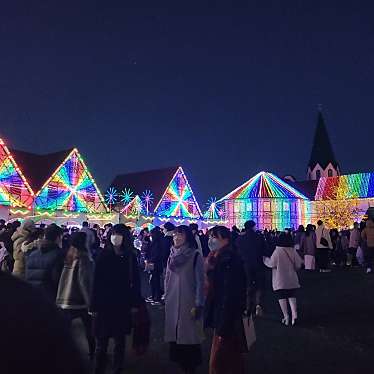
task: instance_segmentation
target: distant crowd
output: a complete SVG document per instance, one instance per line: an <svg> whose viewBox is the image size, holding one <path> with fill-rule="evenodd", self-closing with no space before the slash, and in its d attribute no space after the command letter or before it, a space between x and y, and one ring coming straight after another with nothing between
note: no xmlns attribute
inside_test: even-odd
<svg viewBox="0 0 374 374"><path fill-rule="evenodd" d="M352 230L328 230L322 222L293 230L276 231L270 230L258 231L254 221L247 221L242 229L217 226L205 231L200 230L196 224L176 226L169 222L160 227L136 231L122 224L107 224L103 227L85 222L79 228L51 225L37 225L30 219L10 223L0 220L0 323L6 324L0 337L0 350L9 354L1 364L6 373L20 373L27 368L32 372L47 373L84 372L69 337L72 320L79 318L83 321L87 342L87 353L94 361L94 374L104 374L110 363L113 374L121 374L125 363L126 335L132 334L132 348L139 355L145 353L149 345L151 324L147 306L165 308L165 340L169 345L169 357L183 373L194 373L202 362L201 344L204 338L204 329L210 328L214 331L210 359L210 374L244 373L243 353L248 351L253 330L252 318L260 317L266 312L263 307L262 297L266 282L266 268L272 269L272 286L282 313L281 322L288 327L298 325L297 295L300 287L298 272L303 267L307 271L329 272L335 268L363 267L369 275L372 271L374 256L374 220L370 217L368 222L354 223ZM31 331L44 337L45 342L34 339L37 345L50 344L45 347L31 345L19 363L12 348L12 340L20 339ZM107 353L110 338L114 340L113 360L111 364ZM43 356L40 360L35 360L34 350ZM65 360L60 355L67 351L70 358ZM65 361L57 367L55 360ZM248 323L243 325L243 315ZM9 314L9 329L6 319Z"/></svg>

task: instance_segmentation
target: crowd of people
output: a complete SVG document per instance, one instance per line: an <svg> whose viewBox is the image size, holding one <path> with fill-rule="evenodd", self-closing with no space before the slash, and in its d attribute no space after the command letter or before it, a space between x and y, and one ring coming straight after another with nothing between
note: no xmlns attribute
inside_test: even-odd
<svg viewBox="0 0 374 374"><path fill-rule="evenodd" d="M52 224L48 226L38 225L28 219L7 224L0 220L0 273L9 273L32 286L48 303L56 306L65 329L69 331L72 321L78 318L82 320L87 340L87 352L94 361L94 374L105 373L109 363L107 354L109 339L114 339L113 373L119 374L124 367L126 335L133 334L132 347L139 355L145 352L149 343L150 322L146 304L165 308L165 342L169 344L169 358L185 373L194 373L202 361L201 345L204 339L204 329L213 329L213 336L209 366L211 374L244 373L243 353L247 351L246 332L243 326L243 315L261 317L264 312L262 297L266 282L266 267L272 270L272 285L282 313L281 322L288 327L298 324L297 293L300 287L298 272L303 266L308 271L330 272L333 267L364 266L367 273L372 273L374 254L374 220L370 217L367 222L355 223L352 230L328 230L320 220L316 225L301 226L295 231L288 229L283 231L257 230L254 220L246 222L242 231L235 226L231 230L223 226L217 226L203 232L196 224L176 226L169 222L162 226L137 232L122 224L107 224L102 228L84 221L81 228L69 228ZM148 289L141 286L145 280L149 283L149 295L144 295Z"/></svg>

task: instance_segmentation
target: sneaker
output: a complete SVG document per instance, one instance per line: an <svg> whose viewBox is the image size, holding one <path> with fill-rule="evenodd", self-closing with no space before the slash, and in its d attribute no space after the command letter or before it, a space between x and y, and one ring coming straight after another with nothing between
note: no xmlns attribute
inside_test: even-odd
<svg viewBox="0 0 374 374"><path fill-rule="evenodd" d="M293 319L292 320L292 326L296 326L297 324L297 318Z"/></svg>
<svg viewBox="0 0 374 374"><path fill-rule="evenodd" d="M153 302L153 298L152 297L148 297L144 300L148 303L152 303Z"/></svg>
<svg viewBox="0 0 374 374"><path fill-rule="evenodd" d="M256 308L255 313L256 317L262 317L263 315L263 310L261 306L262 305L257 305Z"/></svg>
<svg viewBox="0 0 374 374"><path fill-rule="evenodd" d="M372 273L372 269L371 268L367 268L366 273L368 274Z"/></svg>

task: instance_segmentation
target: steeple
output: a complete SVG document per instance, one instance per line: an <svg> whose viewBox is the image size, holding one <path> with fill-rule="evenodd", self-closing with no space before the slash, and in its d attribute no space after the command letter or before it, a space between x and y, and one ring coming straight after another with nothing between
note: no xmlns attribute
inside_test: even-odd
<svg viewBox="0 0 374 374"><path fill-rule="evenodd" d="M330 177L340 175L340 170L339 165L335 157L322 113L321 108L319 107L316 130L315 132L311 155L310 160L308 166L308 172L307 176L308 180L317 180L321 177Z"/></svg>

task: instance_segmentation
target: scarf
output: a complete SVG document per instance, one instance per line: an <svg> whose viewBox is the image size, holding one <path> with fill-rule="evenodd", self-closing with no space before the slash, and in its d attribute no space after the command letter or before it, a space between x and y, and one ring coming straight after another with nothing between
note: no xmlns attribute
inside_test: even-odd
<svg viewBox="0 0 374 374"><path fill-rule="evenodd" d="M173 246L171 247L171 251L169 261L169 267L171 271L175 272L185 264L196 251L196 249L194 248L189 248L187 244L177 249Z"/></svg>

